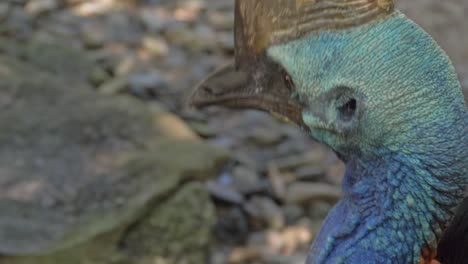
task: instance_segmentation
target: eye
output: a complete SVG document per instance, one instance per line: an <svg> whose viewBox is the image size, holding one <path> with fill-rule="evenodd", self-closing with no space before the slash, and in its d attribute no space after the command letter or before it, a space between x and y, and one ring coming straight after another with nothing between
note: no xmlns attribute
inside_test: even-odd
<svg viewBox="0 0 468 264"><path fill-rule="evenodd" d="M284 70L282 71L283 79L284 83L286 87L287 87L290 92L293 92L295 89L295 85L290 75Z"/></svg>
<svg viewBox="0 0 468 264"><path fill-rule="evenodd" d="M356 112L357 108L357 101L355 98L351 98L347 100L346 99L345 103L338 108L340 115L341 119L345 121L350 121L354 116Z"/></svg>

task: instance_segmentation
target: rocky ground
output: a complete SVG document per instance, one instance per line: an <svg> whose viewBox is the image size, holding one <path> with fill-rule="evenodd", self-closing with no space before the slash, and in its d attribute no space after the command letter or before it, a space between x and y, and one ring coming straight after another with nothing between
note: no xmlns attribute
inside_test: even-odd
<svg viewBox="0 0 468 264"><path fill-rule="evenodd" d="M208 173L193 183L182 175L193 170L189 164L186 171L181 169L180 177L162 203L148 209L145 217L125 231L119 242L119 252L104 251L126 255L111 263L196 263L203 259L210 263L303 263L307 249L327 212L340 196L339 184L344 169L333 153L302 134L299 130L262 113L254 111L232 111L214 108L200 112L190 108L186 102L193 86L212 70L233 58L233 0L9 0L0 2L0 56L13 57L18 63L46 73L46 80L56 78L74 94L76 89L86 89L85 101L111 100L107 104L118 104L114 111L120 111L122 106L119 98L127 98L130 103L124 104L144 116L141 120L131 116L124 120L142 125L135 131L105 134L114 136L127 143L128 137L136 137L131 143L140 151L139 145L151 144L161 138L189 138L215 148L227 150L230 158L221 154L224 166L220 173L209 164L203 168ZM401 8L412 18L433 34L454 60L464 88L468 91L468 2L462 0L438 1L418 0L402 1ZM181 153L172 153L173 160L181 157L185 164L184 153L204 155L205 147L180 148ZM84 106L63 112L65 116L81 111L85 117L101 110ZM157 120L159 134L149 135L144 124L150 120ZM39 263L37 259L20 259L0 258L0 263ZM165 149L149 147L147 154L156 160L165 153ZM14 97L1 96L0 109L16 102ZM29 71L21 71L23 77L34 83L35 76ZM0 74L8 73L7 61L0 61ZM75 54L56 52L55 46L73 50ZM187 207L200 208L201 214L186 210ZM196 218L209 225L184 220ZM108 127L117 129L125 126L112 123ZM81 57L90 62L84 66L80 61ZM46 204L54 204L54 200L46 199ZM68 254L60 253L59 260ZM192 253L198 256L184 258Z"/></svg>

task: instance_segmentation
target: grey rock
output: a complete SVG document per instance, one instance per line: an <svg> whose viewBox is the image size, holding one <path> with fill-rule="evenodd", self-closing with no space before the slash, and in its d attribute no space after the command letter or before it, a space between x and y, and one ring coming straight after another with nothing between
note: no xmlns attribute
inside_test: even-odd
<svg viewBox="0 0 468 264"><path fill-rule="evenodd" d="M109 67L112 72L115 76L122 77L126 77L136 70L139 63L139 61L137 57L133 53L124 51L118 56L114 57L111 55L108 62L109 63Z"/></svg>
<svg viewBox="0 0 468 264"><path fill-rule="evenodd" d="M220 11L212 12L208 13L208 22L209 22L211 26L218 30L224 30L228 31L233 29L234 21L234 13L230 10L226 12L218 12Z"/></svg>
<svg viewBox="0 0 468 264"><path fill-rule="evenodd" d="M162 38L160 38L145 36L142 41L142 46L152 55L158 57L163 57L168 55L169 54L169 50L170 48L167 42Z"/></svg>
<svg viewBox="0 0 468 264"><path fill-rule="evenodd" d="M128 77L128 88L130 93L140 98L147 99L156 98L165 92L167 95L169 88L169 84L165 78L159 73L152 72L152 73L133 74Z"/></svg>
<svg viewBox="0 0 468 264"><path fill-rule="evenodd" d="M258 222L259 226L264 226L268 228L275 229L279 229L283 227L285 223L285 221L283 213L279 206L273 202L270 198L264 197L255 196L247 202L244 207L246 211L249 215L252 220Z"/></svg>
<svg viewBox="0 0 468 264"><path fill-rule="evenodd" d="M108 14L105 18L103 23L106 27L106 31L108 35L109 41L124 43L130 45L138 45L142 36L142 31L140 26L139 21L136 17L132 15L122 11L116 11Z"/></svg>
<svg viewBox="0 0 468 264"><path fill-rule="evenodd" d="M242 193L247 194L254 193L262 190L264 187L257 172L253 170L243 166L238 166L233 169L232 176L233 184L234 188Z"/></svg>
<svg viewBox="0 0 468 264"><path fill-rule="evenodd" d="M174 67L172 68L181 67L185 67L188 56L187 51L183 49L182 49L172 46L168 56L167 55L167 59L166 63L168 67Z"/></svg>
<svg viewBox="0 0 468 264"><path fill-rule="evenodd" d="M32 16L26 12L23 8L16 6L10 9L9 14L6 20L0 24L1 33L6 33L12 35L17 39L26 39L32 34L33 30L33 25L32 27L33 20Z"/></svg>
<svg viewBox="0 0 468 264"><path fill-rule="evenodd" d="M313 202L319 200L324 200L334 202L341 198L341 192L340 188L332 185L321 183L295 182L288 186L285 200L289 203L296 204L300 204Z"/></svg>
<svg viewBox="0 0 468 264"><path fill-rule="evenodd" d="M142 23L149 32L159 33L161 31L169 26L174 23L179 23L170 16L163 16L159 14L160 10L154 8L148 7L149 8L144 8L140 10L140 18Z"/></svg>
<svg viewBox="0 0 468 264"><path fill-rule="evenodd" d="M58 8L59 4L57 0L29 0L25 7L25 10L29 13L34 16L37 16L43 14L43 13L51 11L57 8Z"/></svg>
<svg viewBox="0 0 468 264"><path fill-rule="evenodd" d="M212 228L216 221L214 207L203 185L199 183L191 183L182 188L167 201L152 209L150 213L140 222L129 230L122 239L120 246L125 253L131 257L130 263L146 263L154 263L154 256L166 263L179 263L182 261L185 263L207 263L208 257L206 250L212 241Z"/></svg>
<svg viewBox="0 0 468 264"><path fill-rule="evenodd" d="M276 166L272 163L267 166L267 173L268 179L270 183L273 194L276 198L283 200L285 198L286 190L286 181L284 176L283 175Z"/></svg>
<svg viewBox="0 0 468 264"><path fill-rule="evenodd" d="M326 173L325 169L321 166L305 166L297 169L294 173L297 178L297 179L305 181L317 181L324 177Z"/></svg>
<svg viewBox="0 0 468 264"><path fill-rule="evenodd" d="M266 264L303 264L305 261L307 257L307 253L301 253L303 254L285 255L272 255L265 257L263 263Z"/></svg>
<svg viewBox="0 0 468 264"><path fill-rule="evenodd" d="M109 80L105 82L98 86L98 91L106 95L113 95L125 92L126 91L128 86L127 79L126 77L118 77Z"/></svg>
<svg viewBox="0 0 468 264"><path fill-rule="evenodd" d="M215 182L208 182L207 184L207 188L213 198L219 201L232 204L239 205L243 204L244 202L244 197L238 192L234 189L228 187Z"/></svg>
<svg viewBox="0 0 468 264"><path fill-rule="evenodd" d="M91 20L82 24L81 29L81 38L85 47L92 49L96 49L102 47L109 39L108 35L107 30L103 24L98 22L99 21Z"/></svg>
<svg viewBox="0 0 468 264"><path fill-rule="evenodd" d="M205 122L201 122L191 121L193 122L189 122L190 127L198 134L203 137L206 138L211 138L217 135L218 134L217 130Z"/></svg>
<svg viewBox="0 0 468 264"><path fill-rule="evenodd" d="M231 32L227 32L229 33L218 33L217 36L217 42L218 46L222 48L225 53L230 54L234 54L234 50L235 46L234 44L233 33Z"/></svg>
<svg viewBox="0 0 468 264"><path fill-rule="evenodd" d="M215 32L212 28L199 24L194 29L190 28L183 24L175 24L165 30L165 35L168 40L171 44L181 46L187 49L194 51L212 50L216 48L217 38Z"/></svg>
<svg viewBox="0 0 468 264"><path fill-rule="evenodd" d="M10 3L0 3L0 21L2 21L6 19L8 15L11 8L9 4Z"/></svg>
<svg viewBox="0 0 468 264"><path fill-rule="evenodd" d="M103 83L108 82L111 78L110 74L101 67L99 66L95 66L92 70L89 78L90 82L93 86L98 87L102 85Z"/></svg>
<svg viewBox="0 0 468 264"><path fill-rule="evenodd" d="M30 65L50 74L60 77L69 81L80 83L82 81L88 79L92 65L86 53L83 53L76 49L70 48L60 44L54 43L29 42L27 45L21 48L16 48L14 55L20 57Z"/></svg>
<svg viewBox="0 0 468 264"><path fill-rule="evenodd" d="M305 215L305 212L303 208L297 205L293 204L287 204L282 208L286 223L287 224L289 225L294 224Z"/></svg>
<svg viewBox="0 0 468 264"><path fill-rule="evenodd" d="M326 157L325 153L320 149L315 149L315 150L295 155L289 156L272 161L272 163L276 165L280 170L293 170L304 166L313 165L321 165Z"/></svg>
<svg viewBox="0 0 468 264"><path fill-rule="evenodd" d="M259 145L260 146L270 146L275 145L279 143L284 139L284 135L279 131L274 130L274 129L263 127L258 127L258 126L253 128L253 130L249 132L248 138L255 144Z"/></svg>
<svg viewBox="0 0 468 264"><path fill-rule="evenodd" d="M2 257L1 263L32 263L36 264L83 263L115 263L113 258L128 258L116 245L125 237L125 230L143 216L155 209L161 199L171 197L182 183L205 179L216 174L229 157L226 151L206 145L195 139L187 139L167 130L163 115L154 113L144 104L133 98L101 96L85 85L86 81L73 78L72 73L57 75L51 73L50 68L27 64L14 57L1 55L0 64L6 67L0 73L0 98L12 98L14 103L7 103L0 115L1 128L0 133L0 166L3 172L0 181L0 253L11 255L22 255L22 257ZM191 207L189 194L174 198L179 207ZM206 205L207 196L200 187L190 187L203 201L199 206ZM189 226L200 225L188 222L195 220L176 216L176 212L166 209L176 218ZM178 235L170 229L168 234L179 239ZM75 65L78 69L84 65ZM199 247L207 243L200 242Z"/></svg>
<svg viewBox="0 0 468 264"><path fill-rule="evenodd" d="M222 241L227 244L233 244L233 245L245 243L248 237L249 233L249 228L246 217L242 211L237 207L232 207L234 208L222 209L218 208L218 220L214 227L214 231L219 241Z"/></svg>

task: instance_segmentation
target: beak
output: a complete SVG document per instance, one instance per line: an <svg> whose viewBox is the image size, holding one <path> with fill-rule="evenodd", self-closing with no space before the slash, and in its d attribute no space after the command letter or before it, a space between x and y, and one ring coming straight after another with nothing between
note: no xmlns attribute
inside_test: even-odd
<svg viewBox="0 0 468 264"><path fill-rule="evenodd" d="M231 63L217 70L196 86L191 98L191 105L197 108L202 108L215 105L231 108L240 109L255 109L268 112L277 117L283 121L295 123L304 128L306 128L302 118L302 105L291 98L291 92L286 85L283 79L283 75L280 67L272 63L262 63L244 70L236 69L235 63Z"/></svg>
<svg viewBox="0 0 468 264"><path fill-rule="evenodd" d="M235 55L236 63L225 66L211 75L197 86L191 98L192 105L198 108L214 105L244 109L251 108L266 111L285 120L295 123L306 129L302 116L303 105L292 97L293 92L285 82L282 67L268 59L265 52L269 47L297 39L313 32L318 33L326 31L353 27L394 14L394 0L341 1L325 1L325 8L322 1L285 0L256 1L252 0L235 0L235 20L234 27Z"/></svg>

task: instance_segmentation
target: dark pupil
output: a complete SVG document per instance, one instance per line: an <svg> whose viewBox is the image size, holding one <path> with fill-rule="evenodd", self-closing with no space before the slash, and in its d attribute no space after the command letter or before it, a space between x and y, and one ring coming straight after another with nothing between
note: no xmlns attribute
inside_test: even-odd
<svg viewBox="0 0 468 264"><path fill-rule="evenodd" d="M348 101L343 105L339 108L340 113L343 119L347 121L351 120L351 119L356 111L357 107L357 102L355 99L351 99Z"/></svg>

